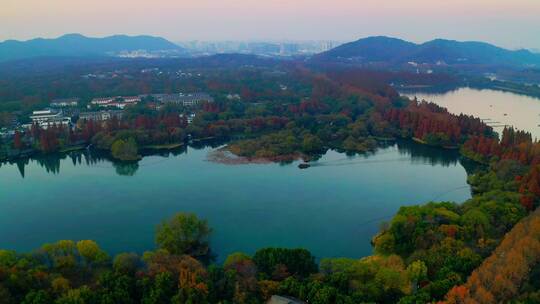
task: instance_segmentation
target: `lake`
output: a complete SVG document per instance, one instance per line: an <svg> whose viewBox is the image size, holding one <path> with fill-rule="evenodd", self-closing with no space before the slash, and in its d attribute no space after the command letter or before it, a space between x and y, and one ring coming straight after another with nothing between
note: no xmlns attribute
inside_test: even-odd
<svg viewBox="0 0 540 304"><path fill-rule="evenodd" d="M533 138L540 138L540 99L523 95L487 89L481 90L464 87L456 90L441 94L428 93L424 92L402 92L402 94L412 98L416 96L419 100L425 100L434 102L446 108L452 113L458 114L462 113L472 115L484 119L487 124L493 126L496 131L501 132L505 125L511 125L518 129L525 130L532 133Z"/></svg>
<svg viewBox="0 0 540 304"><path fill-rule="evenodd" d="M419 145L407 141L388 145L369 155L348 156L331 150L306 170L297 169L298 162L279 164L226 165L207 161L207 154L217 147L190 147L175 152L145 157L137 164L128 165L114 162L88 150L58 157L50 157L3 164L0 169L0 248L29 251L45 243L65 239L94 239L111 254L127 251L141 252L154 248L154 233L157 223L177 212L193 212L209 221L213 231L211 245L220 262L230 253L240 251L251 253L260 248L270 246L307 248L317 257L349 257L356 258L372 254L370 240L377 232L382 221L391 219L401 206L418 204L433 200L447 200L461 202L470 198L470 189L466 182L468 162L460 159L456 151L447 151Z"/></svg>

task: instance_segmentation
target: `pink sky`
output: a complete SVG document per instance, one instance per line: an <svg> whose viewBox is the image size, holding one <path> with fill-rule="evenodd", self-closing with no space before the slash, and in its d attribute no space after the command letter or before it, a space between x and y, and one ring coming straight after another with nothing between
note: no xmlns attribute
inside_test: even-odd
<svg viewBox="0 0 540 304"><path fill-rule="evenodd" d="M439 37L462 40L481 40L512 48L523 47L540 48L540 0L325 0L276 0L272 1L256 0L158 0L148 1L130 0L0 0L0 40L11 39L27 39L37 37L55 37L67 33L80 33L91 36L104 36L114 34L148 34L162 36L174 41L189 40L309 40L313 39L350 40L373 35L390 35L418 42Z"/></svg>

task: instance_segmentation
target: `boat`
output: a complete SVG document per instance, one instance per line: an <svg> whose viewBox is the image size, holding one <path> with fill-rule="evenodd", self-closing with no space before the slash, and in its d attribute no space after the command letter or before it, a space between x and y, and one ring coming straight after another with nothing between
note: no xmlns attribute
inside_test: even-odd
<svg viewBox="0 0 540 304"><path fill-rule="evenodd" d="M302 163L298 165L298 168L302 169L306 169L312 166L308 163Z"/></svg>

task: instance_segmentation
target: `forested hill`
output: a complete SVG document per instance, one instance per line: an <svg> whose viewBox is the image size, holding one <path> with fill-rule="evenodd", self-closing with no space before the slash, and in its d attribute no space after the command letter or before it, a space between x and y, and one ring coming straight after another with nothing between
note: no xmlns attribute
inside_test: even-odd
<svg viewBox="0 0 540 304"><path fill-rule="evenodd" d="M85 56L108 55L114 53L142 50L149 52L164 51L183 53L183 49L179 46L163 38L150 36L134 36L118 35L101 38L94 38L88 37L78 34L69 34L53 39L45 39L41 38L24 41L8 40L0 43L0 61L4 61L29 58L40 57L75 56Z"/></svg>
<svg viewBox="0 0 540 304"><path fill-rule="evenodd" d="M501 48L487 43L474 41L466 42L438 39L418 44L395 38L379 36L362 39L345 44L316 56L312 60L316 62L333 62L366 63L383 62L390 64L401 64L411 62L437 64L467 64L490 65L511 65L526 66L533 65L540 66L540 55L526 50L520 50L514 51Z"/></svg>

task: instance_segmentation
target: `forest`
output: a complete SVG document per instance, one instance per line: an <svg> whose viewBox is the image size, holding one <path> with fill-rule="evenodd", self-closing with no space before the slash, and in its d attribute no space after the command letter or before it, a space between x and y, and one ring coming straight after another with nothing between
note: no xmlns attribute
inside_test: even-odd
<svg viewBox="0 0 540 304"><path fill-rule="evenodd" d="M316 260L309 251L302 249L263 248L251 255L237 253L228 257L221 266L214 262L209 236L212 232L210 224L192 214L179 213L156 227L156 249L143 254L125 253L110 258L94 241L62 241L44 246L28 253L0 250L0 298L2 303L263 303L275 294L290 296L309 303L462 303L538 303L540 265L538 212L534 211L540 203L540 144L525 132L508 128L499 135L477 118L465 115L454 115L434 104L401 98L395 90L360 71L348 71L345 78L340 73L313 71L300 66L231 69L211 73L196 82L216 97L215 102L204 104L195 110L196 116L191 124L181 117L188 109L172 107L153 110L143 103L126 111L125 116L102 123L81 120L75 129L55 127L44 130L35 126L26 132L17 132L11 141L2 143L5 153L57 153L82 144L110 152L113 158L136 162L145 146L183 143L190 140L213 138L228 140L228 151L247 158L277 161L301 158L308 161L330 149L358 153L376 149L378 140L399 138L446 149L459 149L461 155L482 164L467 177L474 196L465 202L429 202L423 205L403 207L373 238L374 255L360 259L337 258ZM240 91L241 101L226 100L222 95ZM149 91L153 90L152 82L142 83Z"/></svg>
<svg viewBox="0 0 540 304"><path fill-rule="evenodd" d="M250 158L261 158L285 160L299 158L310 159L330 149L359 153L375 149L377 139L410 138L435 146L457 147L467 134L480 135L489 135L490 130L477 119L463 115L456 117L432 104L424 104L402 98L388 85L371 80L360 71L356 77L351 71L346 81L335 73L321 74L297 66L283 68L288 72L270 71L265 68L232 70L216 72L203 81L201 90L209 90L216 98L216 102L204 104L196 109L168 106L155 110L152 102L144 102L128 109L122 119L115 118L105 122L79 121L74 129L56 126L44 130L35 125L29 130L16 132L12 143L3 143L0 155L10 159L34 153L55 153L84 147L90 144L99 149L109 151L116 158L122 160L138 160L138 150L153 146L183 144L187 139L196 140L212 138L223 139L237 139L228 147L235 154ZM240 92L241 101L229 100L223 96L232 92ZM194 110L194 122L188 125L185 116Z"/></svg>

